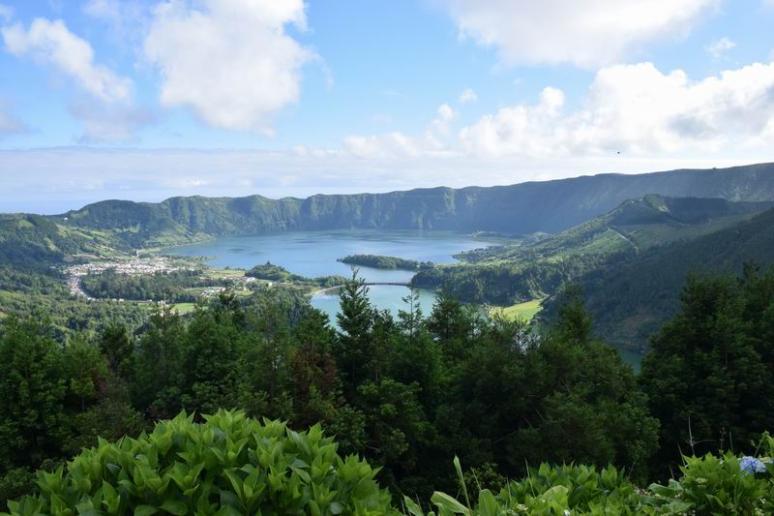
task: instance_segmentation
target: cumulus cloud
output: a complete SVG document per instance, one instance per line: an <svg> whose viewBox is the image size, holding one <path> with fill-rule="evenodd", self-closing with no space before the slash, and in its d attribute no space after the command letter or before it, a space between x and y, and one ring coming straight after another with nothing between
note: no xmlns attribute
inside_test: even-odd
<svg viewBox="0 0 774 516"><path fill-rule="evenodd" d="M736 43L725 36L708 45L706 48L707 53L714 58L718 59L722 57L729 51L736 47Z"/></svg>
<svg viewBox="0 0 774 516"><path fill-rule="evenodd" d="M144 47L146 58L158 68L162 76L161 101L164 106L188 106L208 125L226 129L271 131L271 115L299 98L302 66L314 55L286 33L286 25L305 28L304 0L204 0L195 3L184 0L172 0L155 6Z"/></svg>
<svg viewBox="0 0 774 516"><path fill-rule="evenodd" d="M436 116L431 123L426 134L430 137L435 138L447 136L449 132L450 125L457 116L457 114L451 106L445 103L438 107L436 114Z"/></svg>
<svg viewBox="0 0 774 516"><path fill-rule="evenodd" d="M749 148L774 143L774 64L753 64L692 83L681 69L664 74L649 62L632 65L619 65L601 69L597 74L580 108L570 112L563 111L564 96L560 90L546 88L536 104L505 107L460 131L460 141L466 151L490 156L519 155L529 156L588 155L627 152L641 155L688 151L715 151L725 148Z"/></svg>
<svg viewBox="0 0 774 516"><path fill-rule="evenodd" d="M447 9L456 23L462 36L470 38L483 45L497 48L504 61L511 63L570 63L583 67L606 65L619 61L631 51L648 42L686 33L704 11L717 4L717 0L589 0L585 1L551 0L437 0Z"/></svg>
<svg viewBox="0 0 774 516"><path fill-rule="evenodd" d="M2 28L2 34L7 51L18 57L29 56L45 64L50 65L77 82L80 87L97 98L107 102L126 100L131 96L131 80L118 75L106 67L95 63L94 52L90 44L85 40L72 33L62 20L51 21L46 19L36 18L27 29L22 24L18 23Z"/></svg>
<svg viewBox="0 0 774 516"><path fill-rule="evenodd" d="M458 100L461 104L465 104L475 102L479 99L475 91L467 87L459 96Z"/></svg>
<svg viewBox="0 0 774 516"><path fill-rule="evenodd" d="M133 139L137 130L154 120L154 116L146 110L134 105L132 81L96 62L94 52L90 43L71 32L63 21L37 18L26 28L19 23L3 27L1 31L6 50L17 57L29 57L44 65L49 66L71 79L85 95L76 95L69 108L71 114L83 124L84 132L80 141L87 142L124 141ZM86 6L94 5L105 10L113 3L104 1L92 2Z"/></svg>
<svg viewBox="0 0 774 516"><path fill-rule="evenodd" d="M457 117L455 110L450 105L443 103L437 108L435 117L428 123L422 135L418 136L407 135L402 132L396 131L384 134L372 135L352 135L345 138L343 143L344 151L358 158L367 159L378 159L413 158L431 155L437 156L451 153L450 144L451 128L452 124Z"/></svg>

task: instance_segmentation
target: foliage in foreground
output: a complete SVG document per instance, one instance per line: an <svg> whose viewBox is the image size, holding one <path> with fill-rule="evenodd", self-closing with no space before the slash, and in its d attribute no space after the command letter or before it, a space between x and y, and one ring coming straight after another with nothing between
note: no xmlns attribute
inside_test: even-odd
<svg viewBox="0 0 774 516"><path fill-rule="evenodd" d="M158 311L139 329L116 320L101 332L77 331L61 341L45 321L7 317L0 327L0 512L8 501L33 492L35 469L53 470L84 447L95 446L98 436L112 441L124 435L135 437L156 420L172 418L182 410L204 415L225 408L243 409L248 416L284 420L296 431L319 422L329 435L335 435L343 454L357 454L379 469L378 482L396 495L428 502L435 490L453 493L456 486L450 464L456 454L469 469L468 489L476 491L474 478L496 494L508 479L536 476L528 467L542 462L620 468L639 486L679 473L680 453L722 455L727 450L757 456L755 445L765 428L774 428L770 338L774 333L774 272L759 274L751 270L740 280L699 279L685 290L683 310L657 338L639 379L611 348L593 338L591 320L577 297L566 302L554 327L538 329L494 317L487 318L442 292L427 319L421 314L413 295L397 318L375 309L368 300L367 287L357 277L342 289L337 331L293 290L262 288L246 299L224 294L184 319L168 311Z"/></svg>
<svg viewBox="0 0 774 516"><path fill-rule="evenodd" d="M38 475L40 494L9 505L12 514L137 514L142 515L165 514L287 514L334 514L379 515L392 513L389 493L379 488L374 478L377 471L355 456L341 457L334 442L323 436L320 426L314 426L307 432L294 432L281 423L268 421L261 423L238 412L219 411L199 425L183 413L172 420L159 423L151 434L110 443L102 440L98 446L84 451L64 468Z"/></svg>
<svg viewBox="0 0 774 516"><path fill-rule="evenodd" d="M305 432L295 432L276 421L257 422L238 411L220 411L199 425L183 413L174 419L157 424L154 431L137 439L125 438L113 443L101 440L98 446L84 451L64 468L37 474L40 493L9 504L12 515L57 514L260 514L365 515L450 516L454 515L487 516L530 514L562 515L705 514L771 514L774 509L774 465L769 458L738 457L730 453L685 459L681 478L665 485L653 484L646 490L636 487L624 473L611 466L601 469L583 465L548 466L530 469L524 479L507 483L497 494L479 487L471 494L458 459L453 460L461 490L457 498L438 491L430 499L434 510L426 514L419 502L406 497L400 510L391 504L389 492L381 489L375 479L377 471L356 456L341 457L333 440L324 436L318 425ZM766 433L760 446L769 457L774 450L774 440Z"/></svg>
<svg viewBox="0 0 774 516"><path fill-rule="evenodd" d="M559 515L674 515L681 514L704 515L761 515L774 513L774 463L771 458L774 448L774 439L766 433L760 443L769 456L764 458L738 457L729 452L721 456L685 457L679 480L673 478L667 485L653 484L647 489L639 489L620 471L611 466L600 470L583 465L566 465L559 467L544 464L530 471L525 479L508 483L497 495L487 489L480 489L476 498L471 497L463 477L459 461L455 458L455 466L462 492L458 499L441 492L434 493L432 500L435 510L425 514L418 504L407 498L403 499L405 510L412 516L449 516L460 514L471 516L498 516L524 514Z"/></svg>

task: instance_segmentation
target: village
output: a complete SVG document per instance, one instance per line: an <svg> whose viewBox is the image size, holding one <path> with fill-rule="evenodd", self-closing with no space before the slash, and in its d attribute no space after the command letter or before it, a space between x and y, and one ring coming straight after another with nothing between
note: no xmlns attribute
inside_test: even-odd
<svg viewBox="0 0 774 516"><path fill-rule="evenodd" d="M96 275L111 271L121 275L132 276L152 276L156 274L166 274L178 271L197 271L202 269L202 263L174 258L158 256L145 258L134 258L122 260L97 261L72 265L63 269L70 294L76 297L90 301L98 300L86 292L82 285L83 278L92 275ZM220 280L226 280L234 284L241 284L243 288L257 279L245 276L242 270L215 270L204 267L204 273ZM203 299L217 295L225 290L226 286L206 286L198 295ZM120 302L124 299L117 298L109 300Z"/></svg>

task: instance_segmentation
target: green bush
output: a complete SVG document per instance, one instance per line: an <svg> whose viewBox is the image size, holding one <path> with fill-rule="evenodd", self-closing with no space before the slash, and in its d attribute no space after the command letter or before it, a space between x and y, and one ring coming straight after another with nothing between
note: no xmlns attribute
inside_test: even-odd
<svg viewBox="0 0 774 516"><path fill-rule="evenodd" d="M388 492L380 489L375 480L376 471L355 456L341 457L334 442L323 436L320 426L314 426L307 432L297 433L278 422L267 421L260 423L239 412L220 411L201 424L194 423L192 417L182 414L175 419L157 424L152 433L135 439L125 438L113 444L101 440L97 447L85 450L65 467L50 473L40 473L38 479L40 494L8 504L13 515L54 514L70 515L77 514L216 514L220 515L253 514L373 515L394 514Z"/></svg>
<svg viewBox="0 0 774 516"><path fill-rule="evenodd" d="M592 467L571 465L559 466L542 465L536 469L531 469L525 479L511 482L496 495L486 489L480 490L476 498L472 499L464 482L459 461L455 458L455 465L462 490L463 503L447 494L436 492L431 499L437 511L425 515L417 504L410 500L404 500L405 508L411 516L451 516L457 514L472 516L490 516L532 514L559 515L573 514L606 515L622 515L639 514L642 507L642 498L640 493L624 474L612 466L599 470Z"/></svg>
<svg viewBox="0 0 774 516"><path fill-rule="evenodd" d="M611 466L601 469L583 465L542 466L529 470L525 478L507 483L498 494L482 488L476 473L463 474L459 459L454 460L460 494L456 497L438 491L429 500L435 511L425 513L420 500L404 498L402 512L393 506L388 491L380 489L375 479L377 471L354 455L342 459L332 439L324 437L318 425L305 432L294 432L282 423L270 421L259 423L240 412L220 411L199 425L183 413L171 421L158 423L152 433L135 439L125 438L113 444L103 441L53 472L38 472L39 494L8 504L12 515L134 514L139 515L187 514L366 515L447 516L574 515L755 515L774 514L774 439L766 433L758 449L764 457L738 457L729 452L721 456L685 457L680 478L671 480L667 485L653 484L647 489L637 488L623 472ZM20 470L6 476L2 485L7 489L24 489L25 472Z"/></svg>
<svg viewBox="0 0 774 516"><path fill-rule="evenodd" d="M681 468L683 475L679 481L673 479L666 485L653 484L649 489L653 495L650 503L656 507L667 508L667 513L722 514L771 514L774 508L767 496L772 494L772 485L770 480L762 478L757 475L744 472L740 469L739 459L732 454L728 453L721 457L709 455L701 458L685 458L686 463Z"/></svg>
<svg viewBox="0 0 774 516"><path fill-rule="evenodd" d="M435 492L430 502L436 507L434 512L425 513L415 501L404 498L404 509L410 516L499 516L524 514L590 516L617 515L757 515L774 514L774 464L770 457L774 451L774 439L767 434L763 437L762 448L770 456L765 458L738 457L729 452L722 456L685 457L680 479L673 479L666 485L652 484L646 491L633 485L623 473L611 466L601 470L581 465L550 466L545 464L528 472L528 476L520 481L512 481L496 495L486 489L480 489L476 497L470 496L458 459L454 461L462 494L456 498L441 492Z"/></svg>

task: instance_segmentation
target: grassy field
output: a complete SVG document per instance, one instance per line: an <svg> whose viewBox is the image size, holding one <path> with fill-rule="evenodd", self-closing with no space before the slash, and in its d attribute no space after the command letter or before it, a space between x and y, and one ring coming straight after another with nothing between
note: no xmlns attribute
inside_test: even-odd
<svg viewBox="0 0 774 516"><path fill-rule="evenodd" d="M193 312L195 308L195 303L179 303L172 306L172 310L176 311L180 315L184 315Z"/></svg>
<svg viewBox="0 0 774 516"><path fill-rule="evenodd" d="M535 299L530 301L513 305L506 307L490 307L490 315L498 315L509 320L522 320L528 322L542 309L542 299Z"/></svg>
<svg viewBox="0 0 774 516"><path fill-rule="evenodd" d="M204 271L204 276L213 279L219 280L236 279L240 279L245 277L245 271L241 269L221 269L209 268Z"/></svg>

